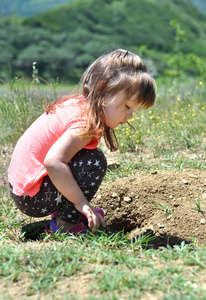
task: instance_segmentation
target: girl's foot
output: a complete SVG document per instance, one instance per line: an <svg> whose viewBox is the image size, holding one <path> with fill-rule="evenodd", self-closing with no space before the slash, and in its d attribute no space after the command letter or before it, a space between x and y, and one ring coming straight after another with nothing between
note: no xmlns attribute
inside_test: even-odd
<svg viewBox="0 0 206 300"><path fill-rule="evenodd" d="M77 224L71 223L67 223L61 220L57 217L58 218L52 218L52 219L45 229L48 234L50 234L55 233L61 229L60 233L72 234L76 236L78 234L85 234L87 233L87 229L83 223Z"/></svg>
<svg viewBox="0 0 206 300"><path fill-rule="evenodd" d="M77 223L68 223L61 220L60 220L58 216L55 218L55 222L58 228L62 228L61 229L62 232L66 232L71 229L78 225Z"/></svg>

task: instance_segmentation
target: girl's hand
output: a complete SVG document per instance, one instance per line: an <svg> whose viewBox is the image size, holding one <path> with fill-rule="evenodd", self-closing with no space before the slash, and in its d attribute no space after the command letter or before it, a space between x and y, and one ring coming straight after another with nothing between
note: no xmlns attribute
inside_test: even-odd
<svg viewBox="0 0 206 300"><path fill-rule="evenodd" d="M93 231L94 232L99 229L100 223L104 228L106 227L104 218L97 212L94 209L90 203L85 199L83 201L75 205L75 207L76 209L87 217L89 229L90 227Z"/></svg>

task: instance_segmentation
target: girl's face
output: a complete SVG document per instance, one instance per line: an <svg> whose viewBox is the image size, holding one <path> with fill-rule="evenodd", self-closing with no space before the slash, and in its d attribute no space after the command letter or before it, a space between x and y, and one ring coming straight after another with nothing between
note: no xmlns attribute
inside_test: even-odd
<svg viewBox="0 0 206 300"><path fill-rule="evenodd" d="M118 126L123 124L133 117L133 113L135 109L141 107L134 102L136 99L135 95L128 100L125 100L125 98L123 94L121 95L116 97L112 99L108 97L106 100L106 105L104 111L105 112L104 119L105 124L112 129L116 128Z"/></svg>

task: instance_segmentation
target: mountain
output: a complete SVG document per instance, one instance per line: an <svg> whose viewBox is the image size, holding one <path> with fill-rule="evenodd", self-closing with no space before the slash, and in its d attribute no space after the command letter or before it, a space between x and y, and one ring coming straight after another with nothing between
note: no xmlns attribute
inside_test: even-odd
<svg viewBox="0 0 206 300"><path fill-rule="evenodd" d="M198 11L189 0L97 0L75 0L45 12L31 17L20 18L15 15L8 19L0 18L0 79L9 80L16 76L31 76L33 62L37 62L37 66L40 76L48 80L59 77L63 81L77 82L85 68L97 57L103 53L118 48L124 48L136 52L146 60L150 69L156 74L169 74L173 76L181 75L198 76L205 72L206 50L206 16Z"/></svg>
<svg viewBox="0 0 206 300"><path fill-rule="evenodd" d="M149 48L158 51L169 52L174 50L174 44L181 44L181 50L184 52L194 52L200 55L205 55L206 39L206 16L198 12L191 3L190 0L142 0L139 2L136 0L76 0L65 5L35 16L31 18L24 19L23 24L32 28L41 28L49 31L54 34L66 32L76 40L80 39L79 42L84 41L84 46L93 40L97 41L100 39L107 41L111 45L122 45L131 47L145 45Z"/></svg>
<svg viewBox="0 0 206 300"><path fill-rule="evenodd" d="M73 0L0 0L0 15L3 17L8 17L13 14L15 14L23 17L28 16L32 16L38 13L41 13L72 1Z"/></svg>

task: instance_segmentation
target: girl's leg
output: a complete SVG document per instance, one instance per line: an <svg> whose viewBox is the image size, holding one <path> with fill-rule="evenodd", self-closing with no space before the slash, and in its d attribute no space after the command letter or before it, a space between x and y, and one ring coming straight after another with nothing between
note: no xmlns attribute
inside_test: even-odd
<svg viewBox="0 0 206 300"><path fill-rule="evenodd" d="M43 217L51 214L57 210L59 219L65 222L72 223L78 223L81 214L76 210L74 205L60 193L55 187L47 175L43 180L40 191L33 197L29 197L17 196L11 193L14 200L17 206L21 211L27 215L34 217ZM69 163L70 168L77 183L81 189L87 200L90 201L93 197L99 187L106 172L107 166L106 158L103 153L100 149L96 148L91 150L83 149L76 154Z"/></svg>

